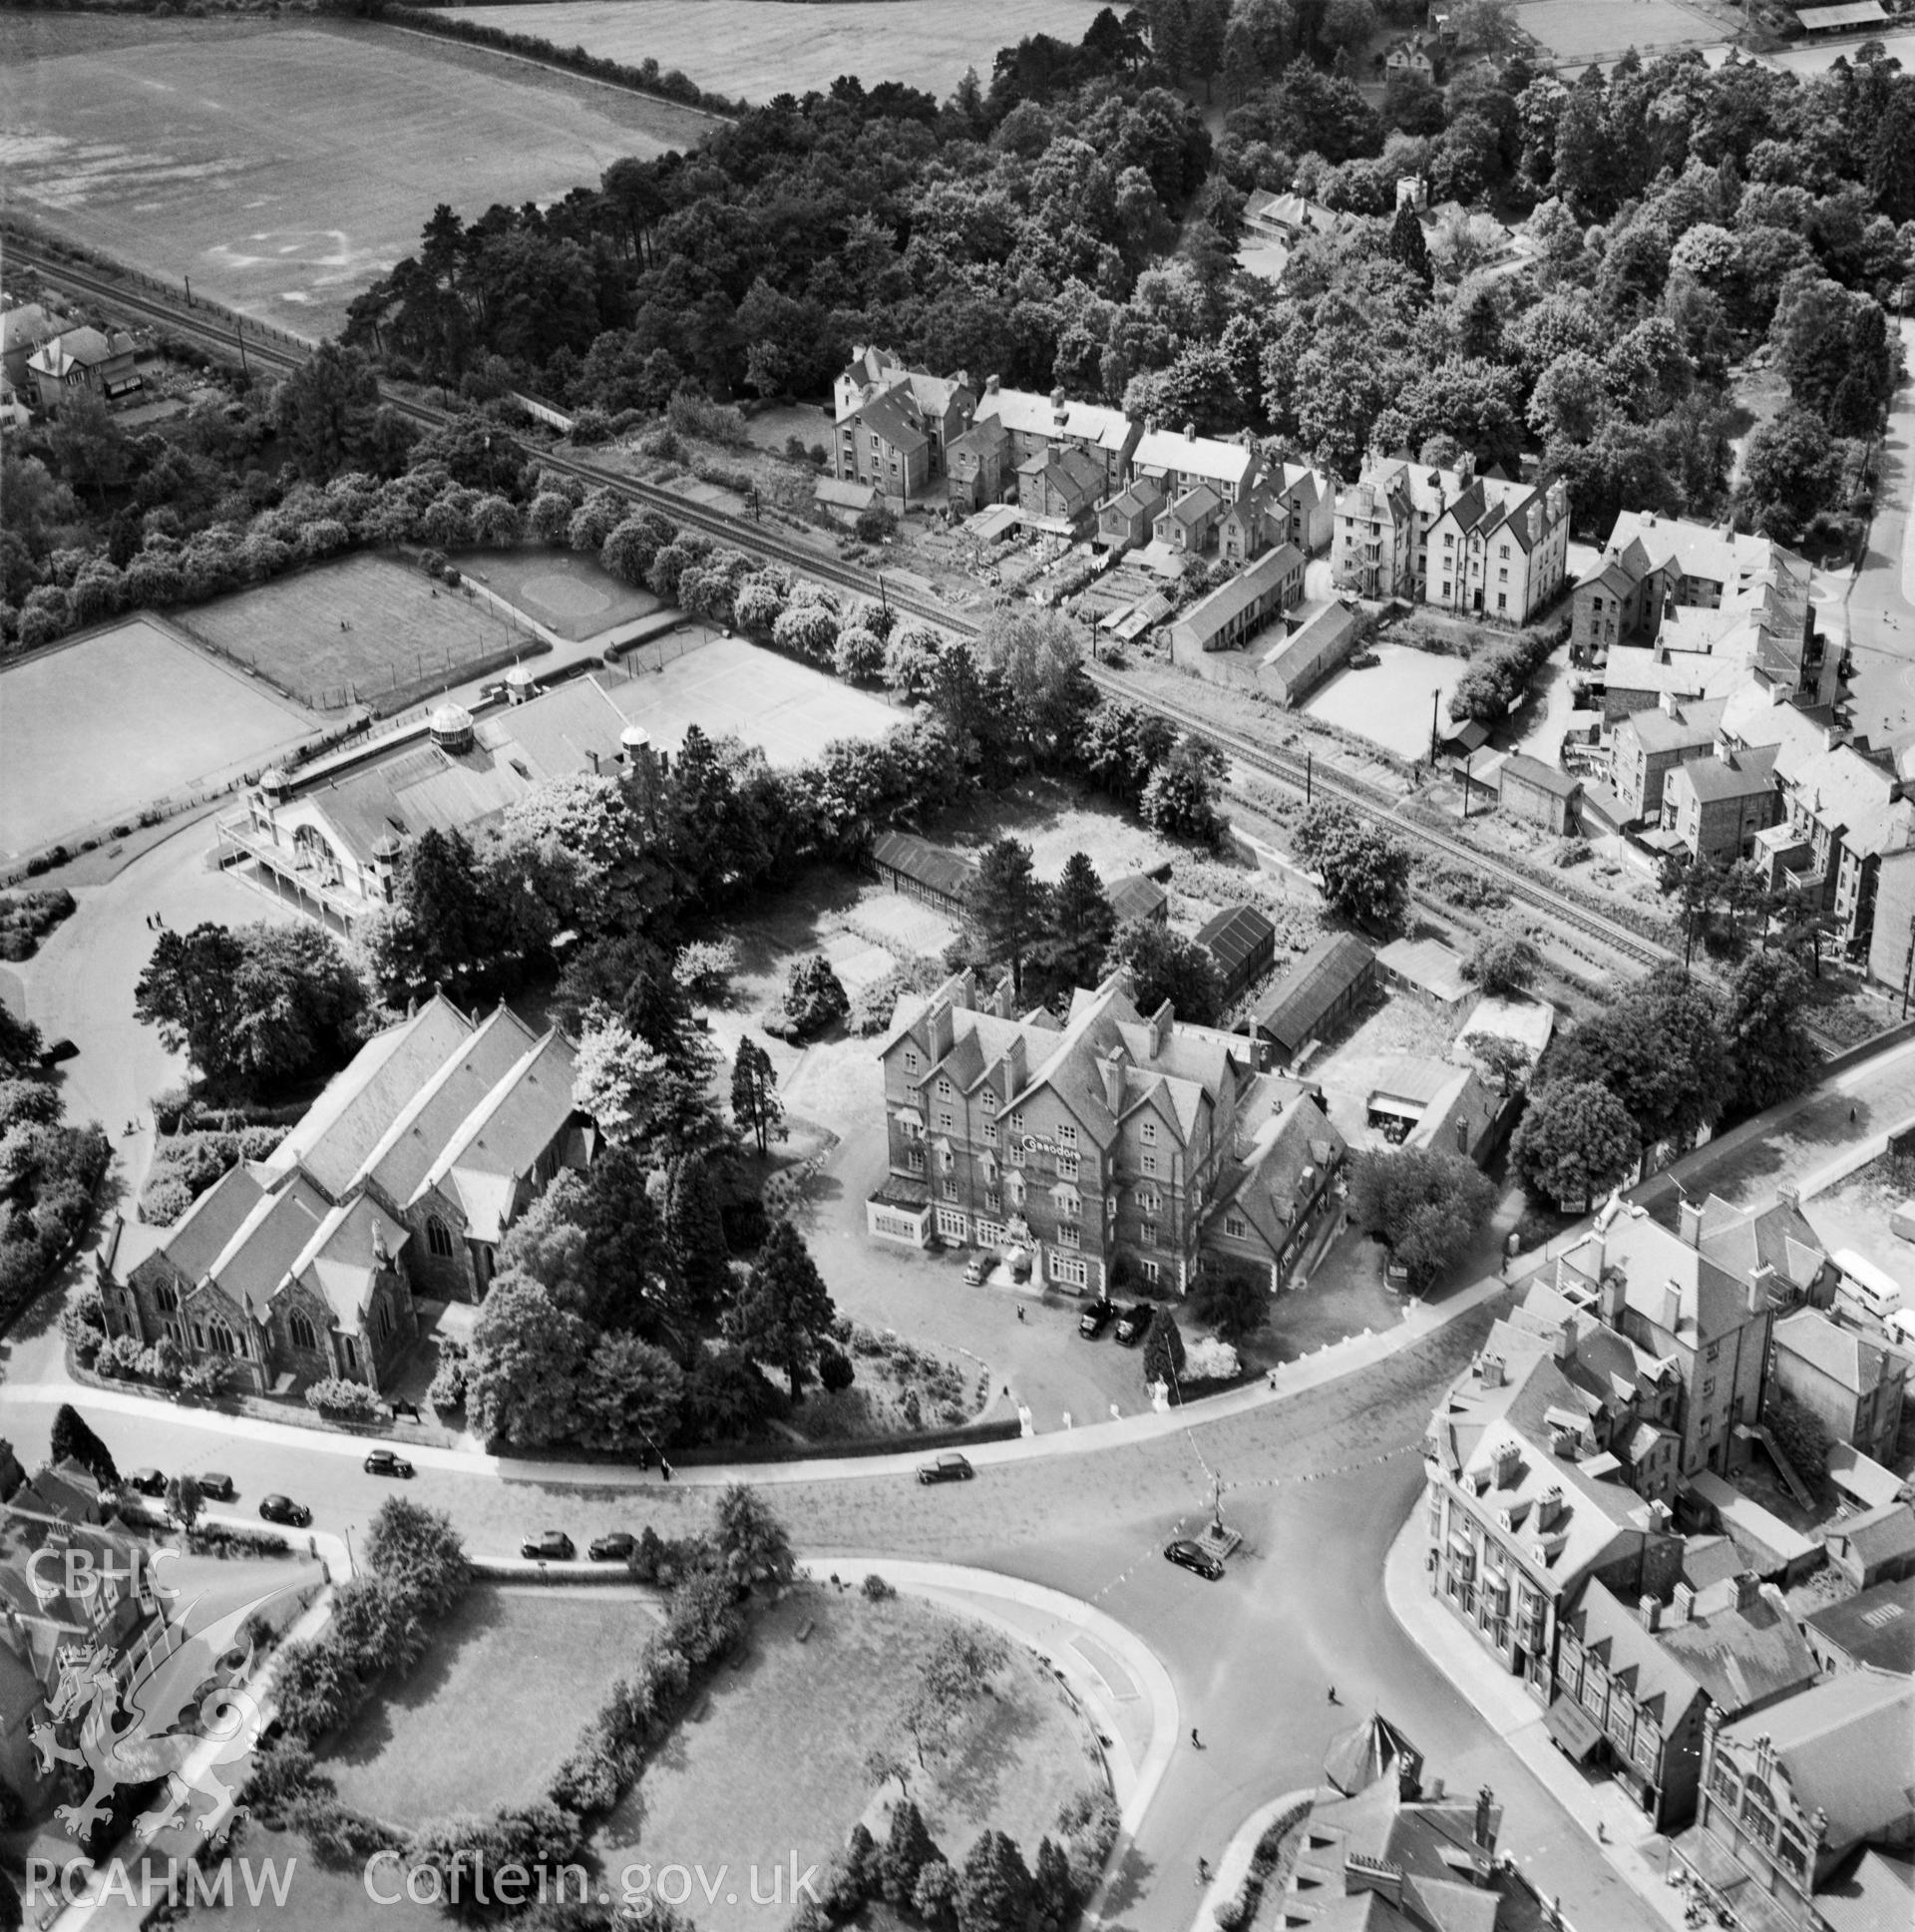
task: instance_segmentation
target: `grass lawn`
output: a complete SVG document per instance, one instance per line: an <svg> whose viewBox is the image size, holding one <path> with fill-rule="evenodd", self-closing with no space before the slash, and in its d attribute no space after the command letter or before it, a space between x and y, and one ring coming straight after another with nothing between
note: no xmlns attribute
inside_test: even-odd
<svg viewBox="0 0 1915 1932"><path fill-rule="evenodd" d="M1516 22L1568 67L1597 58L1616 59L1632 46L1645 56L1669 47L1726 40L1726 30L1707 16L1669 0L1531 0L1514 8Z"/></svg>
<svg viewBox="0 0 1915 1932"><path fill-rule="evenodd" d="M622 156L648 157L698 144L714 123L684 108L487 52L359 23L324 26L312 20L115 18L10 12L0 19L0 125L6 126L10 200L24 212L154 274L191 277L196 289L301 335L337 334L351 298L417 243L423 222L448 198L469 221L491 204L555 201Z"/></svg>
<svg viewBox="0 0 1915 1932"><path fill-rule="evenodd" d="M387 713L462 676L462 666L517 650L540 652L547 648L480 599L434 583L425 574L384 556L358 554L198 606L180 620L183 628L317 708L335 711L357 701Z"/></svg>
<svg viewBox="0 0 1915 1932"><path fill-rule="evenodd" d="M791 1914L790 1863L823 1865L878 1795L862 1764L871 1747L898 1744L897 1721L924 1659L949 1621L942 1613L906 1597L876 1605L824 1585L799 1591L759 1621L744 1669L724 1672L648 1766L641 1783L600 1832L597 1843L614 1890L626 1865L700 1864L719 1895L690 1903L701 1932L751 1932L784 1926ZM1066 1797L1098 1776L1087 1756L1088 1733L1054 1684L1024 1651L1012 1645L1007 1666L947 1758L911 1784L934 1835L955 1864L987 1825L1002 1828L1020 1843L1028 1860ZM750 1878L755 1869L762 1898L782 1873L785 1888L776 1903L753 1905ZM802 1645L796 1635L807 1621L814 1626Z"/></svg>
<svg viewBox="0 0 1915 1932"><path fill-rule="evenodd" d="M1094 19L1098 0L901 0L882 6L830 0L798 10L761 4L761 0L705 0L684 8L658 0L560 0L560 4L489 7L487 23L636 65L650 56L664 69L679 68L705 89L757 102L829 88L840 75L855 75L867 85L893 80L927 90L942 101L973 65L987 87L996 51L1039 31L1076 44Z"/></svg>
<svg viewBox="0 0 1915 1932"><path fill-rule="evenodd" d="M118 818L133 819L144 806L254 761L312 734L318 726L260 683L197 650L153 619L138 617L10 666L0 677L0 852L27 852Z"/></svg>
<svg viewBox="0 0 1915 1932"><path fill-rule="evenodd" d="M860 691L827 674L741 638L717 636L706 625L695 632L706 640L624 680L609 672L603 681L619 710L649 731L654 745L675 750L693 722L712 740L734 735L763 749L771 765L790 768L815 758L834 740L881 738L912 715L872 693Z"/></svg>
<svg viewBox="0 0 1915 1932"><path fill-rule="evenodd" d="M649 591L624 584L588 557L541 548L529 548L511 552L466 552L452 558L458 569L551 630L569 639L579 640L653 614L663 607L659 598Z"/></svg>
<svg viewBox="0 0 1915 1932"><path fill-rule="evenodd" d="M986 845L1006 835L1030 846L1037 875L1054 884L1071 854L1084 851L1104 882L1152 868L1174 858L1183 849L1163 840L1108 801L1086 789L1041 776L992 793L979 794L965 809L943 819L934 837L937 844L966 851L973 860Z"/></svg>
<svg viewBox="0 0 1915 1932"><path fill-rule="evenodd" d="M453 1620L439 1629L424 1664L414 1676L373 1698L324 1761L345 1804L399 1824L533 1800L601 1704L612 1681L634 1661L656 1626L643 1597L619 1588L563 1590L517 1585L475 1587Z"/></svg>

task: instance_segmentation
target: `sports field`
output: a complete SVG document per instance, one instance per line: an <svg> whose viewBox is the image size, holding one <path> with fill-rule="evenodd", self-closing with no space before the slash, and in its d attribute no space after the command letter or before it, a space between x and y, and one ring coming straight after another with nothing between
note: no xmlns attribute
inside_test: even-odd
<svg viewBox="0 0 1915 1932"><path fill-rule="evenodd" d="M554 4L486 7L483 20L506 31L526 33L634 65L655 57L664 69L678 68L705 89L762 103L780 94L827 90L838 76L854 75L867 85L898 80L944 99L972 65L987 87L996 51L1040 31L1071 43L1079 41L1098 11L1099 0L885 0L884 4L831 0L799 6L768 4L763 0L559 0Z"/></svg>
<svg viewBox="0 0 1915 1932"><path fill-rule="evenodd" d="M1632 46L1644 56L1669 47L1724 41L1729 30L1699 9L1677 4L1677 0L1530 0L1513 8L1517 26L1537 39L1567 69L1598 59L1617 59Z"/></svg>
<svg viewBox="0 0 1915 1932"><path fill-rule="evenodd" d="M0 673L0 851L28 853L97 824L133 818L147 805L258 760L319 728L261 683L204 655L148 618L136 618L70 645L31 658Z"/></svg>
<svg viewBox="0 0 1915 1932"><path fill-rule="evenodd" d="M657 748L674 751L694 722L712 740L731 735L762 748L773 765L791 767L807 762L835 740L879 737L910 717L877 698L772 651L738 638L715 637L700 646L695 639L708 634L693 624L684 640L692 646L676 656L667 655L676 640L663 640L659 669L639 669L626 678L608 670L600 679L620 712L645 728Z"/></svg>
<svg viewBox="0 0 1915 1932"><path fill-rule="evenodd" d="M337 332L351 297L416 243L436 204L449 200L470 220L495 202L548 201L596 179L610 161L695 145L714 124L687 109L450 43L367 26L225 18L207 21L0 11L0 163L5 202L121 259L194 287L282 327L315 337Z"/></svg>
<svg viewBox="0 0 1915 1932"><path fill-rule="evenodd" d="M451 561L462 572L558 635L574 641L591 637L659 611L661 600L649 591L624 584L587 556L529 548L513 552L473 552L457 554Z"/></svg>
<svg viewBox="0 0 1915 1932"><path fill-rule="evenodd" d="M485 601L433 582L424 573L382 556L355 556L198 606L177 619L183 629L319 710L336 712L358 702L386 714L462 675L462 667L520 652L532 657L547 648L541 640L514 625Z"/></svg>

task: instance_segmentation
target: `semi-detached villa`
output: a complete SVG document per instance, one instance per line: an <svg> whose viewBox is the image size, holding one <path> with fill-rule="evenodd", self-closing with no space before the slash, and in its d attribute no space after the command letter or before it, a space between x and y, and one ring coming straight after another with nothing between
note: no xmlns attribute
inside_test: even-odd
<svg viewBox="0 0 1915 1932"><path fill-rule="evenodd" d="M871 1236L922 1248L934 1239L1029 1259L1037 1279L1066 1290L1105 1293L1127 1279L1179 1294L1189 1290L1200 1256L1277 1291L1289 1282L1333 1217L1345 1148L1312 1085L1256 1072L1256 1048L1242 1036L1177 1022L1168 1001L1149 1017L1136 1010L1124 972L1075 995L1062 1025L1044 1012L1015 1013L1008 977L987 990L966 970L928 996L905 996L883 1047L890 1175L867 1204Z"/></svg>

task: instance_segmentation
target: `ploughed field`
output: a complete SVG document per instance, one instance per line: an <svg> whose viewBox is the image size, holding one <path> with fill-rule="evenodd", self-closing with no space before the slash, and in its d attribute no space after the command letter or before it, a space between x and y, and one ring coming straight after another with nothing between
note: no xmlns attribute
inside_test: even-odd
<svg viewBox="0 0 1915 1932"><path fill-rule="evenodd" d="M338 332L351 298L417 243L422 224L442 200L472 219L494 203L557 199L619 158L694 146L714 124L692 110L453 43L364 24L116 17L0 11L0 189L5 205L81 242L287 329L314 338Z"/></svg>

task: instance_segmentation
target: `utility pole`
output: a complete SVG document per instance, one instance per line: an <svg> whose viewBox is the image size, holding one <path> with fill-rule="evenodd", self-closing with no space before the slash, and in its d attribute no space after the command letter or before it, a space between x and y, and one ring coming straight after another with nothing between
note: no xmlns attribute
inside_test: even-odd
<svg viewBox="0 0 1915 1932"><path fill-rule="evenodd" d="M1432 692L1432 717L1430 741L1430 763L1433 777L1435 771L1438 755L1438 715L1441 697L1441 689L1439 687Z"/></svg>
<svg viewBox="0 0 1915 1932"><path fill-rule="evenodd" d="M1314 751L1307 746L1306 753L1306 799L1307 809L1312 805L1314 794Z"/></svg>

